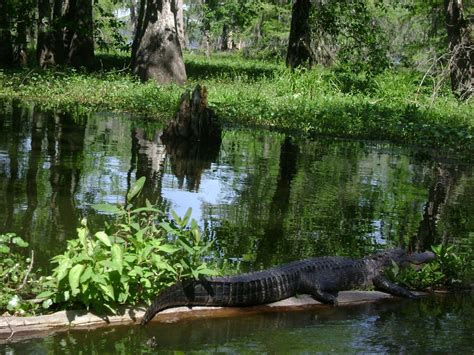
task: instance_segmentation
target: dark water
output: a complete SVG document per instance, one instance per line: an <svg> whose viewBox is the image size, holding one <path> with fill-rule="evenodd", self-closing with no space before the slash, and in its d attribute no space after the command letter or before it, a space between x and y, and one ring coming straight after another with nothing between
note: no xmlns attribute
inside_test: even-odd
<svg viewBox="0 0 474 355"><path fill-rule="evenodd" d="M472 257L474 245L474 165L465 159L447 158L441 153L431 155L380 143L326 140L306 140L278 133L255 130L226 130L219 146L194 145L184 142L163 145L160 139L161 127L141 120L109 114L98 114L83 118L63 113L42 113L31 105L12 103L0 107L0 232L15 232L27 240L35 251L36 266L46 271L50 268L49 259L64 250L66 240L74 237L79 220L86 217L91 230L100 228L106 216L96 214L90 207L96 203L123 203L126 192L141 175L148 178L141 199L158 203L167 211L174 209L181 216L189 206L208 238L214 240L214 254L223 259L242 260L242 269L257 269L305 257L332 254L361 256L384 244L423 249L435 243L456 244L459 252ZM344 339L353 343L339 343L335 338L316 348L323 351L352 349L378 351L368 335L377 336L383 331L387 340L379 351L395 351L390 342L398 337L407 345L400 328L416 329L408 310L427 304L427 313L434 324L448 334L459 331L450 316L464 301L444 300L402 305L398 312L376 306L358 308L344 316L345 311L332 310L339 320L324 322L324 328L340 327ZM264 315L245 320L208 320L201 325L221 337L219 330L229 328L230 338L216 345L215 340L198 341L200 350L207 344L225 352L222 344L228 344L230 351L277 351L288 344L300 344L299 350L311 352L325 331L309 315L293 314ZM125 327L77 334L47 340L47 346L60 347L79 342L86 347L112 346L99 334L119 334L129 340L121 345L125 350L143 338L133 333L138 330ZM189 334L198 338L208 333L179 323L163 334ZM430 302L443 303L442 322L436 323L436 314L430 312ZM176 341L169 349L180 349L179 339L168 336L161 340ZM256 330L240 337L238 328ZM258 324L267 324L272 331L258 330ZM301 340L292 343L290 334ZM442 349L451 349L448 340ZM386 322L372 320L389 317ZM429 346L416 343L421 350ZM466 349L461 341L458 349Z"/></svg>
<svg viewBox="0 0 474 355"><path fill-rule="evenodd" d="M243 260L243 267L255 269L308 256L337 254L359 256L371 251L374 246L388 243L408 247L424 248L442 241L459 245L469 255L474 243L474 166L461 160L433 159L386 144L324 140L307 141L281 134L255 130L224 131L221 146L190 145L184 142L165 146L160 141L161 127L135 119L100 114L80 119L64 113L48 114L17 103L0 109L0 232L15 232L29 241L36 252L37 264L47 269L51 257L64 250L66 240L74 237L76 228L81 218L87 218L91 229L101 228L104 216L96 216L90 205L97 203L123 203L126 192L137 178L145 176L147 181L142 198L158 203L166 210L173 209L183 216L189 206L209 238L215 240L216 254L222 258Z"/></svg>
<svg viewBox="0 0 474 355"><path fill-rule="evenodd" d="M3 354L45 354L49 353L88 354L126 354L174 352L229 353L367 353L448 354L452 353L473 354L474 324L474 295L469 293L460 295L434 296L419 301L401 300L347 307L325 307L310 311L286 312L263 314L234 318L203 319L167 324L151 324L145 328L124 326L94 330L71 331L40 339L35 339L3 346ZM154 336L156 345L151 348L146 342Z"/></svg>

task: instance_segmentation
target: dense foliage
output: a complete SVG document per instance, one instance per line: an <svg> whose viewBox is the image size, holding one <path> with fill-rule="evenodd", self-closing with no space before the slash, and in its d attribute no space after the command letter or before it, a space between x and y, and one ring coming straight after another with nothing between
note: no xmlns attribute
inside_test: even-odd
<svg viewBox="0 0 474 355"><path fill-rule="evenodd" d="M12 252L12 247L26 248L28 244L13 234L0 235L0 254L5 255L0 262L0 277L4 286L0 294L0 310L18 314L37 312L40 302L44 309L86 308L98 312L117 312L117 305L131 305L149 303L161 289L179 280L220 274L217 264L211 260L211 244L203 239L199 228L194 220L190 221L191 209L181 218L172 212L173 219L166 218L162 211L151 205L148 200L145 207L135 207L130 203L139 194L145 182L145 178L140 178L127 195L127 206L119 206L104 204L93 206L99 211L115 216L115 223L107 224L105 229L93 234L87 227L87 221L83 220L82 225L77 231L77 237L68 241L66 251L52 258L51 262L56 265L51 275L37 279L32 271L33 261L25 258L18 253Z"/></svg>

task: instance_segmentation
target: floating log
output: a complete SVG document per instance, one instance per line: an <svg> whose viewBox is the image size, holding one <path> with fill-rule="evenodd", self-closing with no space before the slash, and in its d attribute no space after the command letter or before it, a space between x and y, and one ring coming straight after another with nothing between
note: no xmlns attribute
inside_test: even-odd
<svg viewBox="0 0 474 355"><path fill-rule="evenodd" d="M0 316L0 344L21 341L26 339L37 338L72 329L87 329L111 326L122 324L138 324L144 315L146 309L139 307L135 308L125 308L119 309L116 315L100 316L84 311L62 311L48 315L27 317L5 316ZM232 317L267 312L293 311L332 307L316 301L308 295L301 295L269 304L250 307L179 307L167 309L155 316L152 322L172 323L186 319ZM341 291L338 297L339 307L378 301L386 299L395 299L390 295L376 291ZM416 293L422 295L424 293Z"/></svg>

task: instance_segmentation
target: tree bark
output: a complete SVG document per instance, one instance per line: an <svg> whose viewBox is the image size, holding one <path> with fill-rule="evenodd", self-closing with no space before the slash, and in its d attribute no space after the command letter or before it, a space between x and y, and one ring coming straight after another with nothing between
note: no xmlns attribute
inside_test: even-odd
<svg viewBox="0 0 474 355"><path fill-rule="evenodd" d="M20 12L24 12L24 17L20 19L17 19L16 28L16 39L13 52L14 54L13 59L14 65L23 67L27 65L27 33L28 11L29 9L20 6Z"/></svg>
<svg viewBox="0 0 474 355"><path fill-rule="evenodd" d="M148 0L143 1L141 11L143 15L139 22L132 52L132 65L135 73L144 81L152 79L160 83L166 83L175 82L181 84L186 81L186 74L183 57L179 41L176 20L176 5L175 0Z"/></svg>
<svg viewBox="0 0 474 355"><path fill-rule="evenodd" d="M10 23L8 15L7 6L6 0L0 0L0 67L8 67L12 66L13 62L13 51L11 34L10 29Z"/></svg>
<svg viewBox="0 0 474 355"><path fill-rule="evenodd" d="M183 0L176 0L176 22L178 37L179 42L182 50L186 48L185 27L184 19L183 6Z"/></svg>
<svg viewBox="0 0 474 355"><path fill-rule="evenodd" d="M231 50L233 49L232 32L229 28L227 24L224 24L222 28L221 41L221 50L224 51Z"/></svg>
<svg viewBox="0 0 474 355"><path fill-rule="evenodd" d="M52 8L50 0L38 0L38 17L37 44L36 53L38 65L42 68L47 68L56 64L54 29L52 25L53 18L52 17Z"/></svg>
<svg viewBox="0 0 474 355"><path fill-rule="evenodd" d="M307 66L311 67L315 62L314 54L311 48L311 40L310 13L312 5L310 0L294 0L292 10L292 16L288 50L286 61L287 66L293 69L300 66Z"/></svg>
<svg viewBox="0 0 474 355"><path fill-rule="evenodd" d="M67 60L69 64L77 68L84 66L84 67L91 68L94 64L94 53L93 30L93 21L92 0L69 0L69 6L66 16L68 20L68 24Z"/></svg>
<svg viewBox="0 0 474 355"><path fill-rule="evenodd" d="M472 26L464 15L463 0L445 0L444 4L446 19L446 26L449 43L449 49L452 54L449 66L451 81L451 86L453 93L461 99L465 100L472 96L474 89L474 44L471 39Z"/></svg>

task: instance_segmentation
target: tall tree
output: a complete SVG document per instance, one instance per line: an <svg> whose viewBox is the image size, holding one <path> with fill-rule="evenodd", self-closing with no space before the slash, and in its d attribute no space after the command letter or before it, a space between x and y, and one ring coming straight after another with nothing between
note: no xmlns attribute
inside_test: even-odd
<svg viewBox="0 0 474 355"><path fill-rule="evenodd" d="M10 29L10 23L9 12L7 8L8 6L7 0L0 0L0 67L8 67L12 65L13 61L13 54L12 39Z"/></svg>
<svg viewBox="0 0 474 355"><path fill-rule="evenodd" d="M67 63L75 67L82 67L80 66L91 67L94 63L94 51L93 28L93 17L92 0L65 0L67 4L65 15L66 25L64 36L66 43Z"/></svg>
<svg viewBox="0 0 474 355"><path fill-rule="evenodd" d="M450 74L452 91L462 99L466 99L473 95L474 89L474 44L471 38L472 26L464 13L463 0L444 0L444 6L446 18L446 26L449 44L449 49L452 53L452 57L450 61Z"/></svg>
<svg viewBox="0 0 474 355"><path fill-rule="evenodd" d="M40 67L44 68L53 65L55 65L57 60L56 55L55 41L53 27L53 16L51 2L50 0L38 0L38 5L37 44L36 51L37 61Z"/></svg>
<svg viewBox="0 0 474 355"><path fill-rule="evenodd" d="M167 83L174 82L182 84L186 81L186 73L178 33L177 23L176 19L178 10L176 0L142 0L140 6L137 28L134 41L132 48L132 66L134 71L143 81L151 79L155 80L160 83Z"/></svg>
<svg viewBox="0 0 474 355"><path fill-rule="evenodd" d="M185 26L184 19L183 4L183 0L176 0L176 21L178 36L181 48L182 49L186 48Z"/></svg>
<svg viewBox="0 0 474 355"><path fill-rule="evenodd" d="M93 5L92 0L47 0L38 0L37 60L41 67L58 64L66 64L71 65L77 68L82 67L91 68L94 64L93 12Z"/></svg>
<svg viewBox="0 0 474 355"><path fill-rule="evenodd" d="M315 60L311 45L311 35L310 16L312 4L311 0L296 0L293 2L291 26L286 63L288 67L293 68L304 65L310 66L314 64Z"/></svg>

